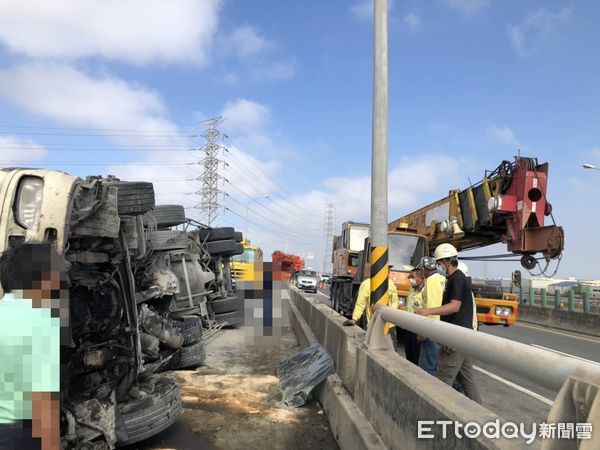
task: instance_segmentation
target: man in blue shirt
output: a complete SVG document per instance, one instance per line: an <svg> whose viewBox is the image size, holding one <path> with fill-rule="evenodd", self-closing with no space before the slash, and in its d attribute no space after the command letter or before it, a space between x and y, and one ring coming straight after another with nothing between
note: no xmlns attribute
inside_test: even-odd
<svg viewBox="0 0 600 450"><path fill-rule="evenodd" d="M0 257L0 282L5 295L0 301L0 448L36 448L58 450L60 446L60 318L61 260L49 243L25 243L6 250Z"/></svg>

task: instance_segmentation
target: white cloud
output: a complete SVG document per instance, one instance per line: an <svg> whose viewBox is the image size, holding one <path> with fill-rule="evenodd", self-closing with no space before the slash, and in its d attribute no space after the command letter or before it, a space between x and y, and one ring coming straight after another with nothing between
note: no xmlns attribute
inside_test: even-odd
<svg viewBox="0 0 600 450"><path fill-rule="evenodd" d="M221 80L229 84L237 84L242 80L250 79L254 81L279 81L288 79L294 76L299 66L298 58L294 55L284 55L277 45L272 41L266 38L257 27L246 25L237 28L230 34L226 36L221 36L219 48L225 59L227 70L225 74L221 76ZM231 68L239 64L237 70Z"/></svg>
<svg viewBox="0 0 600 450"><path fill-rule="evenodd" d="M362 20L373 21L373 0L362 0L361 2L355 3L350 7L350 11L357 19ZM388 13L394 8L395 4L395 0L388 0Z"/></svg>
<svg viewBox="0 0 600 450"><path fill-rule="evenodd" d="M244 134L252 134L263 131L270 120L271 113L269 107L252 100L244 99L238 99L226 103L222 111L222 115L226 120L225 127L232 132L236 133L240 132Z"/></svg>
<svg viewBox="0 0 600 450"><path fill-rule="evenodd" d="M410 13L405 16L404 15L403 21L408 28L410 32L415 32L420 29L422 25L422 21L420 17L414 13Z"/></svg>
<svg viewBox="0 0 600 450"><path fill-rule="evenodd" d="M397 166L391 169L388 176L388 194L389 214L391 219L409 212L413 208L418 208L425 205L423 198L439 192L440 198L448 192L458 180L460 163L456 159L440 154L435 154L405 159ZM348 220L368 221L370 212L370 194L371 188L370 175L365 175L334 177L325 180L323 190L316 190L308 193L299 199L306 203L312 203L319 202L323 204L331 201L336 204L336 214L341 222ZM437 161L433 166L430 161Z"/></svg>
<svg viewBox="0 0 600 450"><path fill-rule="evenodd" d="M67 65L34 63L15 67L0 72L0 95L27 112L64 124L87 127L100 130L107 129L123 129L155 131L153 137L120 136L116 140L123 144L143 141L147 143L171 145L181 145L181 140L173 135L178 132L176 126L166 118L166 109L159 95L154 92L107 75L98 78L94 78Z"/></svg>
<svg viewBox="0 0 600 450"><path fill-rule="evenodd" d="M470 16L492 5L490 0L444 0L443 3L448 7L457 11L466 16Z"/></svg>
<svg viewBox="0 0 600 450"><path fill-rule="evenodd" d="M526 20L522 23L517 25L509 25L507 28L507 36L512 46L520 57L525 58L539 51L546 42L555 38L560 33L560 29L570 20L572 13L568 7L555 12L549 11L544 8L541 8L530 14Z"/></svg>
<svg viewBox="0 0 600 450"><path fill-rule="evenodd" d="M248 70L254 80L259 81L263 80L270 81L279 81L291 78L296 74L299 66L299 62L295 56L289 56L291 57L277 61L266 62L265 64L258 63Z"/></svg>
<svg viewBox="0 0 600 450"><path fill-rule="evenodd" d="M11 52L38 59L69 60L97 57L141 65L156 62L202 65L206 64L213 37L218 28L218 15L222 0L72 0L41 1L37 0L6 0L0 3L0 40Z"/></svg>
<svg viewBox="0 0 600 450"><path fill-rule="evenodd" d="M229 53L235 53L238 57L242 59L261 54L271 50L275 48L275 44L270 41L260 34L260 31L255 27L245 25L235 29L225 40L224 46L224 50Z"/></svg>
<svg viewBox="0 0 600 450"><path fill-rule="evenodd" d="M18 162L21 161L26 162L39 161L43 159L47 153L47 150L35 142L29 139L23 139L12 136L4 136L0 136L0 161ZM0 163L3 166L7 166L11 164Z"/></svg>
<svg viewBox="0 0 600 450"><path fill-rule="evenodd" d="M487 132L496 140L504 144L507 144L513 146L518 146L519 142L515 136L514 131L510 127L504 126L505 127L492 126Z"/></svg>

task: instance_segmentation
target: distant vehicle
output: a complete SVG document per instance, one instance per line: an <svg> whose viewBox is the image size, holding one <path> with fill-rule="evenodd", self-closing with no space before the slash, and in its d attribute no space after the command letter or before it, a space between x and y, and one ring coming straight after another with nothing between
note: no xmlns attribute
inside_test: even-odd
<svg viewBox="0 0 600 450"><path fill-rule="evenodd" d="M316 271L310 270L301 270L298 274L296 284L297 287L302 290L311 291L314 293L317 293L317 287L319 282L319 278Z"/></svg>
<svg viewBox="0 0 600 450"><path fill-rule="evenodd" d="M236 283L242 281L262 281L263 252L260 247L251 245L250 241L246 239L242 241L244 251L243 254L234 256L231 259L231 270Z"/></svg>
<svg viewBox="0 0 600 450"><path fill-rule="evenodd" d="M321 275L320 280L322 282L329 284L331 281L331 275L325 273Z"/></svg>

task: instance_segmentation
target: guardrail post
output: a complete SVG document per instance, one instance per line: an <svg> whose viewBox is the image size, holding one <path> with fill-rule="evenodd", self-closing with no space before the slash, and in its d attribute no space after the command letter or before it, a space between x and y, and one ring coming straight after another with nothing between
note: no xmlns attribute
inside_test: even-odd
<svg viewBox="0 0 600 450"><path fill-rule="evenodd" d="M519 302L520 304L524 304L523 289L523 287L521 286L519 286Z"/></svg>
<svg viewBox="0 0 600 450"><path fill-rule="evenodd" d="M570 311L574 311L575 307L575 293L573 289L570 289L568 293L568 310Z"/></svg>
<svg viewBox="0 0 600 450"><path fill-rule="evenodd" d="M545 289L541 289L541 306L544 308L548 307L547 306L547 290Z"/></svg>
<svg viewBox="0 0 600 450"><path fill-rule="evenodd" d="M534 306L534 288L530 286L528 294L528 299L529 305Z"/></svg>
<svg viewBox="0 0 600 450"><path fill-rule="evenodd" d="M584 313L589 314L590 312L590 292L588 291L584 291L583 294L583 311Z"/></svg>
<svg viewBox="0 0 600 450"><path fill-rule="evenodd" d="M556 289L555 290L555 309L560 309L561 307L561 294L560 290Z"/></svg>

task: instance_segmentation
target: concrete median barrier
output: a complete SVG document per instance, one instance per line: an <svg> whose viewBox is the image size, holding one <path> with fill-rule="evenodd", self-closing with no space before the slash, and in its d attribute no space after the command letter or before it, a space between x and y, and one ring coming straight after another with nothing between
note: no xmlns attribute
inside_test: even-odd
<svg viewBox="0 0 600 450"><path fill-rule="evenodd" d="M433 425L433 438L419 438L419 421L455 421L463 424L474 423L480 426L496 421L505 422L500 417L462 395L407 361L395 352L387 350L370 350L363 346L365 331L357 327L342 327L344 318L327 306L318 303L292 288L290 309L292 324L301 343L308 345L317 340L328 350L335 362L337 374L329 377L326 385L320 385L316 392L325 408L335 437L342 449L349 448L427 449L434 448L475 449L511 449L521 448L526 445L522 439L499 439L487 438L482 434L476 438L458 438L451 427L445 439L442 432ZM346 432L360 437L360 442L352 439L339 440ZM344 424L351 416L357 423ZM343 404L335 400L343 397ZM373 440L373 431L379 440Z"/></svg>
<svg viewBox="0 0 600 450"><path fill-rule="evenodd" d="M519 305L519 310L518 321L528 323L559 329L561 330L587 334L594 336L600 336L600 315L596 314L588 314L581 312L554 309L528 305Z"/></svg>

